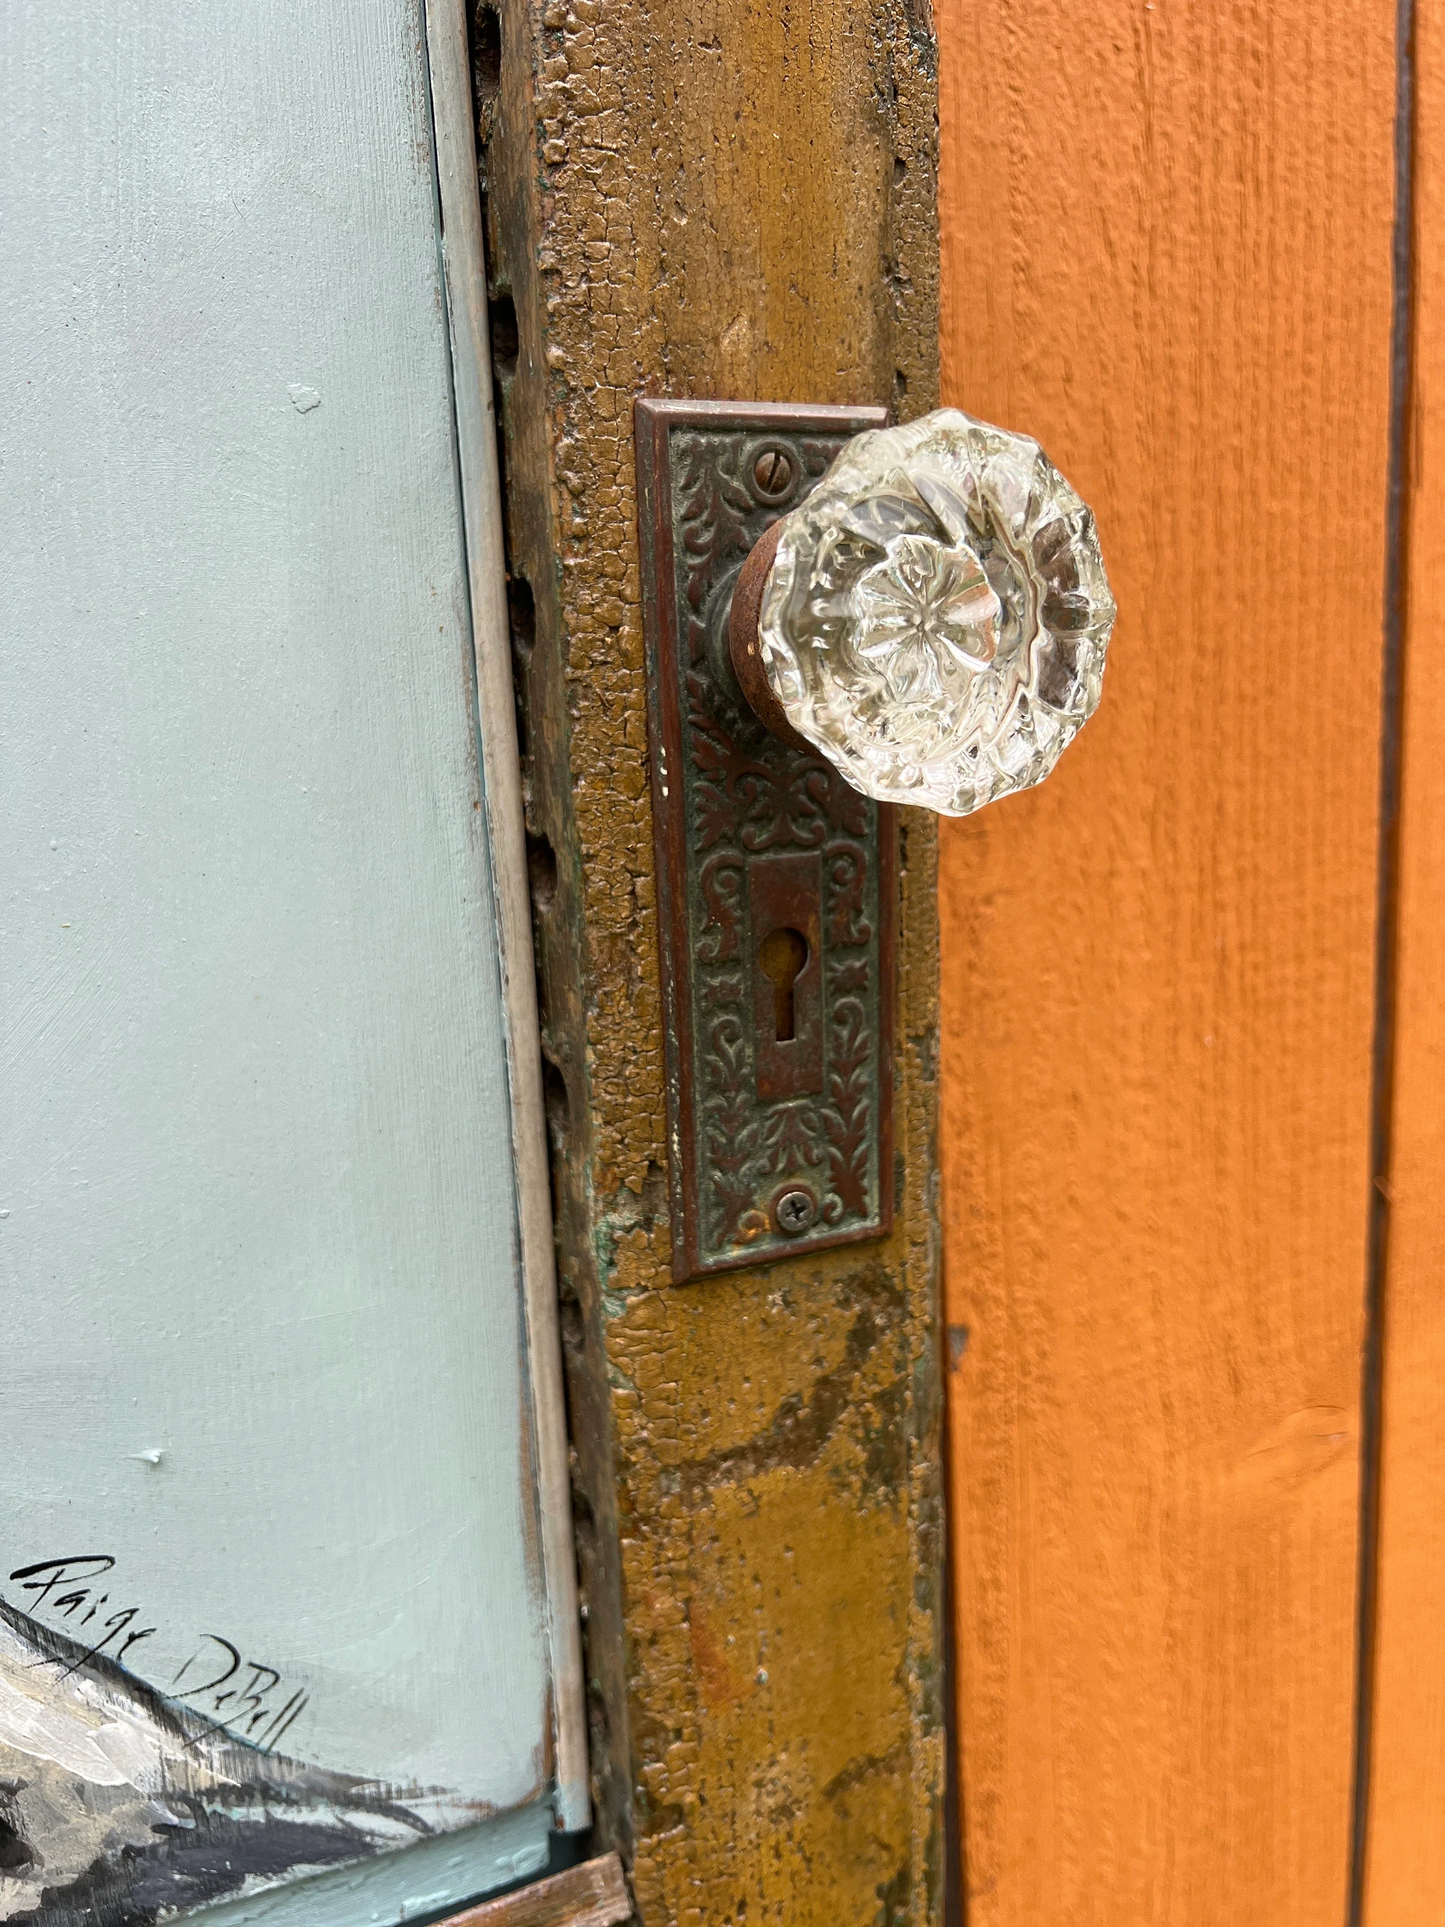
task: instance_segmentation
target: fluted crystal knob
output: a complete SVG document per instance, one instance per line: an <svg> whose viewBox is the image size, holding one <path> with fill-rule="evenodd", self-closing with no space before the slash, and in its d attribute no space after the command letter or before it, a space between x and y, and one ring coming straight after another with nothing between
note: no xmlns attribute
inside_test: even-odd
<svg viewBox="0 0 1445 1927"><path fill-rule="evenodd" d="M863 794L959 816L1042 780L1098 704L1114 608L1090 511L1032 440L947 409L908 424L855 436L807 499L770 529L747 560L734 597L729 651L745 695L775 732L823 754Z"/></svg>

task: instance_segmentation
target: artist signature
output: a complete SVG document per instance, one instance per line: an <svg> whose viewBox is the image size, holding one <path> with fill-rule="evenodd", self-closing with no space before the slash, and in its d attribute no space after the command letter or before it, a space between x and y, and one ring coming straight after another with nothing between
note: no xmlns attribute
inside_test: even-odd
<svg viewBox="0 0 1445 1927"><path fill-rule="evenodd" d="M206 1633L171 1681L167 1697L191 1705L211 1728L222 1728L269 1754L308 1704L309 1695L299 1687L286 1696L289 1684L277 1668L245 1656L235 1644L217 1633ZM99 1656L123 1666L132 1647L155 1634L157 1627L136 1625L142 1614L140 1606L120 1606L106 1614L112 1600L106 1582L118 1562L111 1555L74 1555L21 1566L10 1573L9 1580L29 1596L25 1607L31 1617L62 1623L69 1636L81 1634L94 1640L69 1666L63 1666L62 1678Z"/></svg>

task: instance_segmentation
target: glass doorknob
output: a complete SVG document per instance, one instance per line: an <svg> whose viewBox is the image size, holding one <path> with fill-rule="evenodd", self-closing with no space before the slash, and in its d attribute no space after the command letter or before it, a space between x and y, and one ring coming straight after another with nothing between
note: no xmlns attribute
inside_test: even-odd
<svg viewBox="0 0 1445 1927"><path fill-rule="evenodd" d="M729 624L729 654L745 697L773 733L828 760L864 795L959 816L1042 780L1097 706L1115 611L1091 512L1033 441L949 409L907 424L857 435L802 504L778 520L755 545L737 581Z"/></svg>

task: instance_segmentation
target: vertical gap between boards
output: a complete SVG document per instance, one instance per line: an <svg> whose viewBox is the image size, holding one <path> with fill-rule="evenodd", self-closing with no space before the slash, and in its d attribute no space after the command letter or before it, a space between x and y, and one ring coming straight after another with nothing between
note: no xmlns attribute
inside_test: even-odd
<svg viewBox="0 0 1445 1927"><path fill-rule="evenodd" d="M1362 1365L1354 1755L1347 1927L1364 1927L1373 1735L1382 1440L1382 1375L1386 1328L1395 1037L1403 682L1406 628L1414 328L1414 155L1415 151L1414 0L1396 0L1395 209L1392 254L1392 299L1385 581L1384 585L1375 967L1365 1321Z"/></svg>

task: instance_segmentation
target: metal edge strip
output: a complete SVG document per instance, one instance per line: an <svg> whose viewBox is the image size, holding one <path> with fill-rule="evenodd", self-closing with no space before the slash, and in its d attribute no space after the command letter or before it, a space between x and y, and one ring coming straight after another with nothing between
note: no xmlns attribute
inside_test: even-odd
<svg viewBox="0 0 1445 1927"><path fill-rule="evenodd" d="M887 1236L893 1229L896 1187L894 1170L898 980L897 963L898 932L901 916L899 861L900 828L899 809L890 803L877 804L878 868L878 911L882 925L879 941L880 982L879 993L879 1233Z"/></svg>
<svg viewBox="0 0 1445 1927"><path fill-rule="evenodd" d="M681 1284L697 1274L696 1225L688 1201L696 1190L695 1145L683 1122L692 1115L691 1064L681 1042L691 1023L691 978L685 959L676 955L674 881L686 870L685 827L671 796L682 769L681 691L677 679L675 582L671 526L670 424L683 418L676 406L640 398L633 407L648 709L650 779L665 1059L673 1282Z"/></svg>
<svg viewBox="0 0 1445 1927"><path fill-rule="evenodd" d="M573 1832L590 1825L586 1708L571 1500L548 1147L543 1102L540 1039L521 771L516 732L485 266L464 0L422 0L430 84L472 620L486 809L500 952L529 1376L540 1508L540 1549L551 1673L557 1824Z"/></svg>
<svg viewBox="0 0 1445 1927"><path fill-rule="evenodd" d="M796 404L784 402L750 402L644 396L637 399L635 409L650 420L685 426L704 426L718 424L786 428L796 432L836 432L843 428L858 433L888 425L889 409L876 405Z"/></svg>

